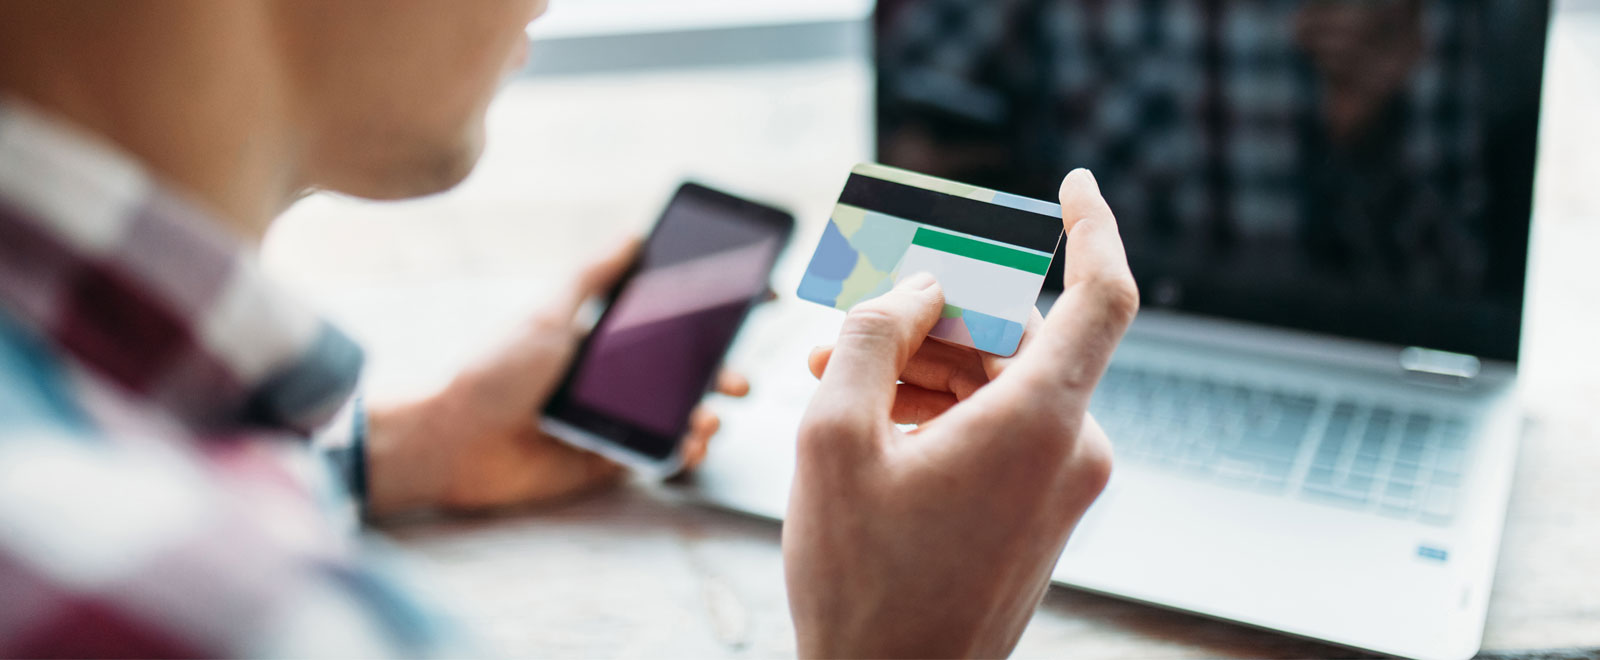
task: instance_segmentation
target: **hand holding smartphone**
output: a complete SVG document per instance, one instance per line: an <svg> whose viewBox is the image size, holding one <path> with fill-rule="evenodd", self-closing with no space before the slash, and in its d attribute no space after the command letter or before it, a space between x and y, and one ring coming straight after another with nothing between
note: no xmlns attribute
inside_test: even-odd
<svg viewBox="0 0 1600 660"><path fill-rule="evenodd" d="M640 252L639 260L610 295L610 304L580 348L570 368L542 415L544 430L562 440L657 475L670 474L682 465L681 440L687 431L692 411L713 383L721 363L751 308L765 295L773 267L792 231L795 219L787 212L687 182L676 192Z"/></svg>

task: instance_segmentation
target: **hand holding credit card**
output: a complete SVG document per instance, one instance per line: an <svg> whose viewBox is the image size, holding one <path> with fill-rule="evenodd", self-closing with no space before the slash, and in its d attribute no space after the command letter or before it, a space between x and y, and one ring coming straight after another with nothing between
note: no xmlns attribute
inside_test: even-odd
<svg viewBox="0 0 1600 660"><path fill-rule="evenodd" d="M798 289L799 298L843 310L888 291L901 279L923 271L934 276L944 290L946 308L928 336L1002 356L1014 355L1063 235L1060 205L874 164L862 164L854 167Z"/></svg>

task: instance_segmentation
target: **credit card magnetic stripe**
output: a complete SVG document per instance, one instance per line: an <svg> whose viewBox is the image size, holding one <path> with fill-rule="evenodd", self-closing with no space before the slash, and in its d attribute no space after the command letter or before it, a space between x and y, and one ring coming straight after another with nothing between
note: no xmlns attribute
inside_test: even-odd
<svg viewBox="0 0 1600 660"><path fill-rule="evenodd" d="M921 188L852 172L839 199L840 203L896 217L913 219L918 223L984 238L1049 254L1055 250L1062 234L1062 221L1058 205L1018 198L1040 207L1049 207L1048 214ZM1005 194L982 191L1000 196Z"/></svg>

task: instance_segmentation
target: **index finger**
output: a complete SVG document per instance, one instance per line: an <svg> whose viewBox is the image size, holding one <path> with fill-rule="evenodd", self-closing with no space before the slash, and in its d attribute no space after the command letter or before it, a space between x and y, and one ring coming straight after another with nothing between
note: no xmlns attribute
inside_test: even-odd
<svg viewBox="0 0 1600 660"><path fill-rule="evenodd" d="M889 426L889 417L899 375L938 319L944 301L942 291L930 274L919 273L904 279L890 291L853 307L841 328L838 342L802 422L801 436L827 436L875 438L878 428Z"/></svg>

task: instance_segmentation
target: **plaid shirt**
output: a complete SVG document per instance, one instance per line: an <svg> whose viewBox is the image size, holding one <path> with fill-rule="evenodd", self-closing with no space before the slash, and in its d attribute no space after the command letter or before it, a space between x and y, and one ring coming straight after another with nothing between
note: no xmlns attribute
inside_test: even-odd
<svg viewBox="0 0 1600 660"><path fill-rule="evenodd" d="M0 604L0 656L199 656L430 654L444 634L406 598L362 561L355 535L355 505L347 485L359 470L359 401L351 398L363 357L353 342L265 279L252 259L195 205L163 189L132 161L109 146L10 101L0 101Z"/></svg>

